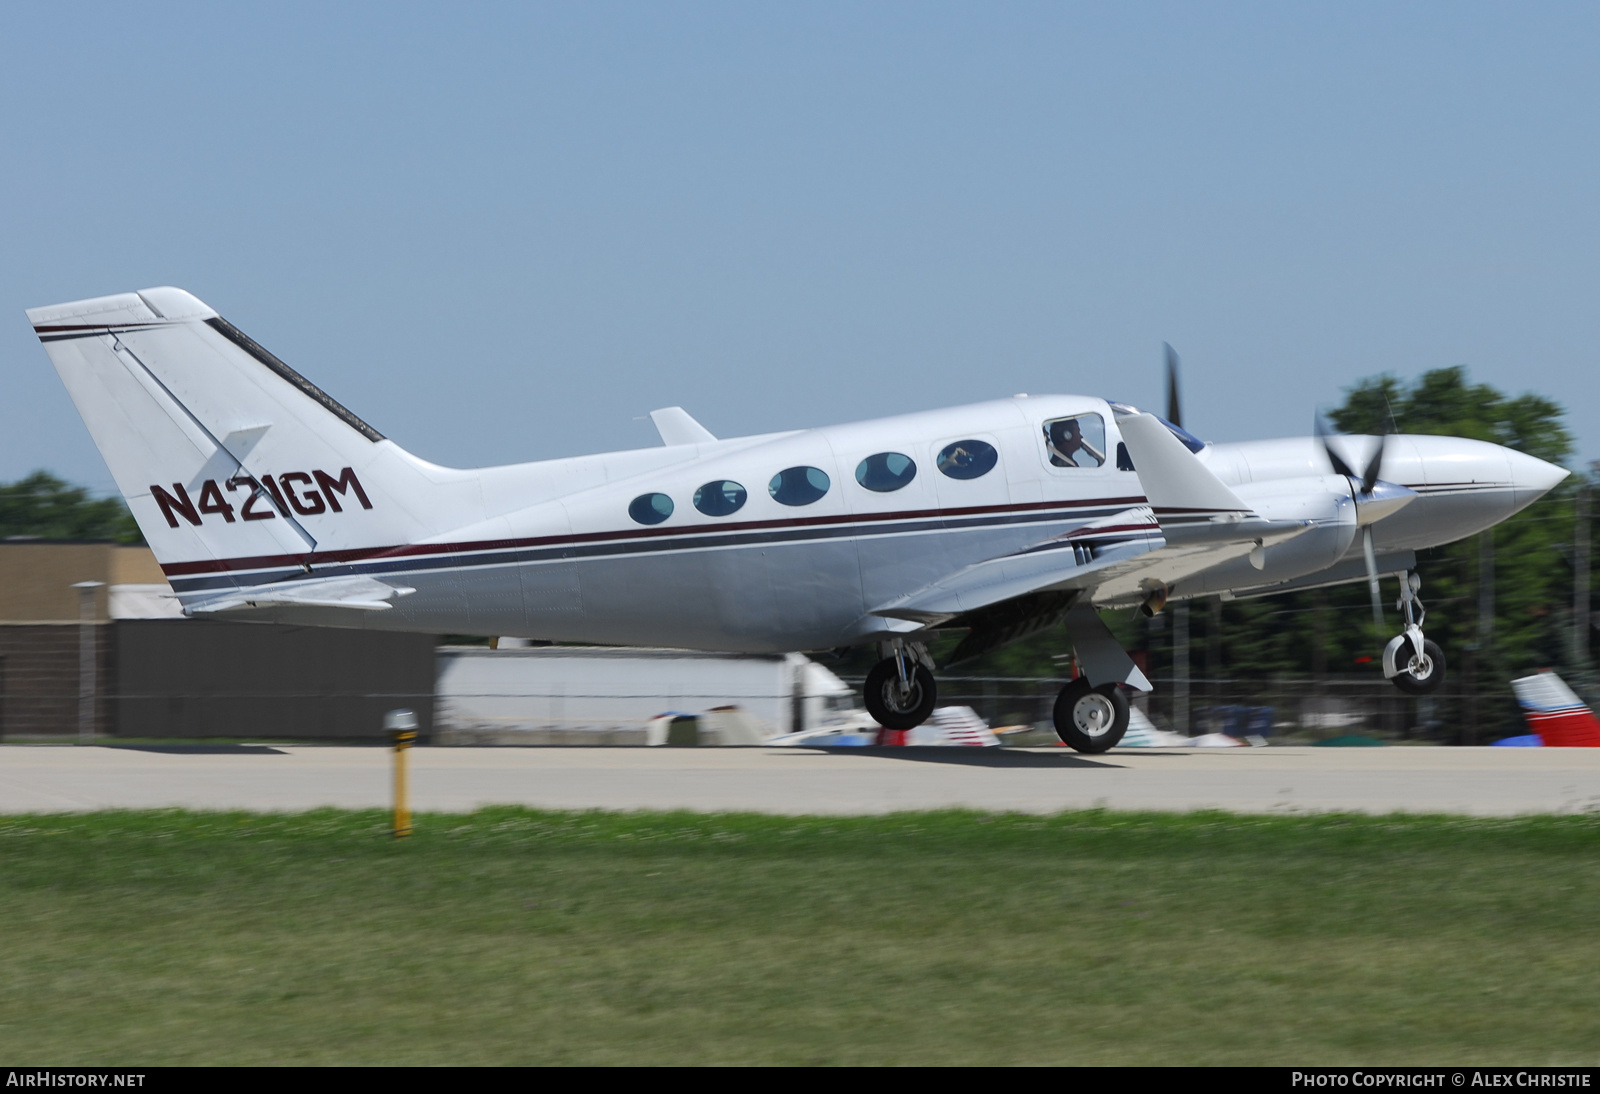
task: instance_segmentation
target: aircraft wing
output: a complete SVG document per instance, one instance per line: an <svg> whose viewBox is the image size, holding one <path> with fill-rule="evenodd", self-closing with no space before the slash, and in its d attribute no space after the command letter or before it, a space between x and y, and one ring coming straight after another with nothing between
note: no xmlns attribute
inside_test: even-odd
<svg viewBox="0 0 1600 1094"><path fill-rule="evenodd" d="M413 588L390 585L366 576L343 576L283 582L228 590L202 598L185 600L184 611L191 616L259 609L308 608L380 611L392 608L391 600L415 592Z"/></svg>
<svg viewBox="0 0 1600 1094"><path fill-rule="evenodd" d="M1060 622L1074 605L1084 600L1097 607L1140 602L1156 589L1172 587L1179 579L1248 553L1258 545L1254 538L1220 543L1167 544L1150 508L1140 505L1015 552L969 566L910 594L874 608L870 614L906 622L908 629L967 627L971 631L946 661L948 665L967 660Z"/></svg>
<svg viewBox="0 0 1600 1094"><path fill-rule="evenodd" d="M869 614L934 626L971 612L1025 595L1053 591L1079 591L1096 583L1089 577L1116 564L1142 558L1163 547L1160 530L1149 508L1140 505L1007 555L985 560L948 575L910 594L874 608Z"/></svg>

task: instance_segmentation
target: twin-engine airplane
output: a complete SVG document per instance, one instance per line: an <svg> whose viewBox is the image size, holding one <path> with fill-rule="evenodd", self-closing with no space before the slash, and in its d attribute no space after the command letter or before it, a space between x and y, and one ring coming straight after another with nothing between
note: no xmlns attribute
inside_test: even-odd
<svg viewBox="0 0 1600 1094"><path fill-rule="evenodd" d="M1082 672L1057 698L1054 724L1067 745L1092 753L1114 746L1129 722L1126 690L1152 687L1096 613L1206 595L1247 596L1367 579L1377 608L1378 577L1398 574L1406 627L1384 650L1384 673L1408 692L1432 691L1444 674L1443 654L1423 634L1414 551L1483 531L1530 504L1566 476L1566 470L1491 443L1442 437L1310 438L1207 445L1165 420L1123 404L1085 396L1028 396L809 430L719 440L679 407L653 412L662 447L474 470L447 469L411 456L187 292L165 287L29 310L28 315L187 614L351 627L748 652L821 651L872 643L881 657L865 682L866 709L886 728L917 726L935 706L935 667L925 644L938 631L965 631L948 664L1062 624Z"/></svg>

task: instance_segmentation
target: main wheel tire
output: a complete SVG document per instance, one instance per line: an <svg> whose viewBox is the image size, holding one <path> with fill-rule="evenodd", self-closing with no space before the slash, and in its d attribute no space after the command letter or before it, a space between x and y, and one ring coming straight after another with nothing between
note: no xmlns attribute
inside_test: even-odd
<svg viewBox="0 0 1600 1094"><path fill-rule="evenodd" d="M1056 731L1062 742L1081 753L1103 753L1120 742L1129 725L1130 709L1126 696L1115 683L1092 688L1087 679L1081 677L1065 685L1054 704L1053 719Z"/></svg>
<svg viewBox="0 0 1600 1094"><path fill-rule="evenodd" d="M901 696L899 671L894 657L881 661L869 671L863 688L865 705L869 714L884 728L892 730L909 730L925 722L934 709L937 697L937 687L932 673L920 664L912 665L909 695Z"/></svg>
<svg viewBox="0 0 1600 1094"><path fill-rule="evenodd" d="M1445 658L1441 648L1431 640L1425 639L1423 643L1423 657L1411 659L1410 666L1392 678L1394 685L1407 695L1420 696L1431 694L1438 689L1444 680L1446 669Z"/></svg>

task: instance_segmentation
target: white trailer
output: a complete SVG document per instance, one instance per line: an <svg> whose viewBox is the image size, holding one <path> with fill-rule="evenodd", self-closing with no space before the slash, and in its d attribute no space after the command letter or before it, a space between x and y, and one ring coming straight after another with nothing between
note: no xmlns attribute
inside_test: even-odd
<svg viewBox="0 0 1600 1094"><path fill-rule="evenodd" d="M738 707L743 739L726 743L749 743L832 724L859 721L855 691L827 669L802 655L729 655L665 649L551 646L526 648L440 647L436 683L435 736L442 743L544 743L646 744L648 723L664 714L702 715L718 708ZM730 723L726 717L706 720L708 725Z"/></svg>

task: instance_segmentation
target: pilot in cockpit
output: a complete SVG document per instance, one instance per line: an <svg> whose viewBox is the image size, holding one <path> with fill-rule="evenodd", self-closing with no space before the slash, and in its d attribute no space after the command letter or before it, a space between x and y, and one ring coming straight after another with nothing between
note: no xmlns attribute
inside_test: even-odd
<svg viewBox="0 0 1600 1094"><path fill-rule="evenodd" d="M1104 463L1106 457L1083 437L1079 420L1074 418L1055 420L1046 424L1045 431L1050 462L1056 467L1098 467Z"/></svg>

